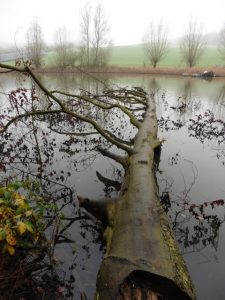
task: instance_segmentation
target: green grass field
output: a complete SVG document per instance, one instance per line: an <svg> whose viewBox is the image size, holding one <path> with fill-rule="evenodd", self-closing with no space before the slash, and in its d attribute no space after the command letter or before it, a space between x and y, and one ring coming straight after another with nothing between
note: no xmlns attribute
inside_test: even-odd
<svg viewBox="0 0 225 300"><path fill-rule="evenodd" d="M131 45L129 46L117 46L113 47L109 64L110 65L121 67L140 67L149 66L149 62L145 56L142 45ZM208 67L225 66L225 62L221 58L217 48L215 47L208 47L199 61L197 66L202 67ZM180 53L179 46L171 46L168 50L168 52L162 60L158 65L160 67L167 67L176 68L185 67L185 65L182 61L181 55ZM44 65L48 67L54 65L54 51L50 51L45 54L44 59ZM14 64L14 61L12 61L8 64Z"/></svg>
<svg viewBox="0 0 225 300"><path fill-rule="evenodd" d="M112 56L109 65L115 65L125 67L139 67L148 66L148 62L144 54L143 49L141 45L133 45L129 46L118 46L113 48L112 52ZM225 65L225 62L221 58L217 48L215 47L208 47L198 63L198 66L207 67L217 66L221 66ZM182 61L178 45L177 47L174 46L169 48L168 52L158 66L163 67L183 67L186 65Z"/></svg>

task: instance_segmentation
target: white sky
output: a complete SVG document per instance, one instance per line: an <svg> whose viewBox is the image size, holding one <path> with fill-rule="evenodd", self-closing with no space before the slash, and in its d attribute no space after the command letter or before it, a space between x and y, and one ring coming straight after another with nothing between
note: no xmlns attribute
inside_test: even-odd
<svg viewBox="0 0 225 300"><path fill-rule="evenodd" d="M111 35L114 45L122 45L140 43L144 33L149 23L153 21L157 22L161 20L168 26L169 34L170 38L181 36L191 16L197 17L199 22L202 24L205 32L218 31L222 26L225 21L225 0L121 0L22 0L0 0L0 41L18 43L24 40L24 37L29 26L33 19L36 17L43 30L45 40L48 44L53 42L54 33L58 26L66 26L70 34L74 41L78 41L80 29L80 12L87 2L93 7L100 2L104 8L105 14L108 18L108 21L111 28Z"/></svg>

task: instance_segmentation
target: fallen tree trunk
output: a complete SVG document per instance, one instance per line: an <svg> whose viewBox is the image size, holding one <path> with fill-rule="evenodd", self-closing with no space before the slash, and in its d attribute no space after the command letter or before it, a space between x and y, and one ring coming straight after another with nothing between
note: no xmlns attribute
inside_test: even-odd
<svg viewBox="0 0 225 300"><path fill-rule="evenodd" d="M133 154L129 156L129 162L119 199L108 209L109 223L104 234L107 246L107 251L100 268L97 281L96 300L121 299L158 299L159 294L164 299L195 299L195 292L184 261L179 251L171 229L169 221L159 202L159 197L153 170L154 160L154 150L159 144L157 137L157 123L154 103L154 99L149 98L147 108L143 122L136 136L134 146Z"/></svg>
<svg viewBox="0 0 225 300"><path fill-rule="evenodd" d="M50 91L42 84L29 67L25 66L21 68L0 64L0 68L7 69L2 73L14 71L26 74L37 84L47 97L46 100L48 105L48 109L33 105L34 98L30 103L26 102L27 106L31 105L30 110L24 111L23 105L19 111L16 97L16 108L17 114L8 119L3 113L2 119L7 121L1 124L0 133L5 133L10 126L25 118L36 116L57 115L61 114L70 120L82 122L91 126L109 142L128 153L128 158L115 155L106 150L99 149L99 151L115 160L125 168L125 177L118 200L111 202L107 207L107 213L105 235L107 251L98 273L96 297L97 300L148 299L196 299L192 283L182 257L179 252L177 245L172 233L169 221L161 206L153 172L154 158L154 150L159 144L157 137L157 122L153 99L149 98L146 104L146 94L142 90L128 91L123 89L113 92L111 98L123 102L128 96L132 104L137 104L147 106L144 119L141 124L124 104L102 104L100 95L96 101L83 95L73 95L56 91ZM83 109L79 109L80 100L102 109L120 109L129 118L131 123L138 129L133 148L103 127L96 121L83 113ZM61 94L67 96L75 101L74 107L70 110L68 103L54 94ZM86 132L77 132L73 134L86 134Z"/></svg>

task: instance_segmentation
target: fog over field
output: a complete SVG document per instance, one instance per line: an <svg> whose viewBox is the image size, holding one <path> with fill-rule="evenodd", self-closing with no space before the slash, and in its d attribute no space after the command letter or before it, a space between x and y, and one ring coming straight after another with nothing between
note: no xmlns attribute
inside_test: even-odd
<svg viewBox="0 0 225 300"><path fill-rule="evenodd" d="M143 35L150 22L157 22L162 21L168 29L169 38L172 40L176 39L183 34L186 26L191 17L197 18L202 27L205 32L218 32L225 21L223 8L224 4L224 0L206 1L202 0L196 1L192 0L188 1L171 0L171 1L160 0L156 1L142 0L138 1L118 0L91 0L87 2L83 0L67 0L63 1L57 0L41 0L37 1L33 0L1 0L0 21L0 39L2 47L7 43L21 45L25 40L27 30L33 20L37 20L43 30L45 42L48 44L54 43L54 33L58 26L65 26L68 31L70 40L77 43L79 42L81 10L87 5L91 6L94 9L98 3L102 5L109 24L111 28L111 35L114 45L121 45L138 44L142 42Z"/></svg>

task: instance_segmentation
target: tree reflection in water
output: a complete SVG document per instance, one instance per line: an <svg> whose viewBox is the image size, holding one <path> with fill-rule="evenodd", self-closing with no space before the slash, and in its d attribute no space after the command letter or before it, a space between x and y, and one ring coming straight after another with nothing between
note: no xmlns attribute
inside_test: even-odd
<svg viewBox="0 0 225 300"><path fill-rule="evenodd" d="M92 244L96 243L101 252L103 247L98 224L92 222L87 214L79 209L76 201L78 180L83 170L90 170L100 155L95 149L100 146L107 148L109 144L87 125L85 126L78 121L60 114L53 114L49 116L46 115L24 120L21 126L5 133L1 140L0 151L0 172L2 184L15 180L35 179L39 181L43 195L51 203L56 203L60 214L56 215L53 211L46 211L47 234L52 243L52 251L50 256L40 257L37 263L40 269L35 271L32 263L33 270L24 273L24 279L32 278L32 282L28 280L22 291L14 289L13 294L18 293L18 297L31 298L26 292L33 292L32 299L41 298L44 294L48 298L85 299L88 288L82 277L80 269L84 271L86 278L94 270L88 270L87 261L95 255ZM217 249L219 237L219 230L224 221L224 199L213 199L204 201L199 205L199 199L191 199L190 193L196 182L197 172L193 163L188 163L191 167L193 178L189 184L185 184L183 191L178 193L173 188L173 179L166 177L158 161L158 178L161 194L161 201L170 216L177 239L184 253L199 251L209 245ZM161 132L178 132L185 129L192 138L201 142L212 141L218 159L225 160L221 142L224 138L224 125L213 110L204 110L202 102L192 97L192 85L189 81L173 102L169 101L166 90L162 92L157 80L153 80L149 85L154 92L158 103L158 111L165 112L159 115L159 125ZM76 105L76 110L81 112L85 109L91 118L97 120L103 125L108 123L109 129L114 128L116 135L125 140L131 135L133 128L129 128L127 120L122 118L117 109L110 114L105 111L95 109L83 101L77 100ZM21 112L26 109L26 105L37 105L47 110L49 104L44 95L35 90L26 88L13 91L9 94L12 106ZM110 162L110 166L103 161L108 171L102 173L102 168L92 170L94 174L98 171L95 180L99 179L103 182L101 196L112 197L117 193L116 188L103 179L109 177L116 182L120 182L122 172L118 165ZM178 167L186 158L178 151L170 154L168 161L169 167ZM73 100L68 96L64 95L65 101L73 107ZM5 108L5 117L12 112L9 108ZM92 290L87 297L93 294L95 283L93 279ZM62 82L67 93L69 88L66 83ZM90 84L88 89L89 97L93 88ZM136 107L137 113L139 109L141 119L142 107ZM88 183L84 182L85 188L88 189ZM77 250L80 245L84 252ZM37 94L39 102L35 102ZM219 103L223 105L221 97ZM76 128L77 135L73 135ZM63 258L65 263L60 264ZM29 258L25 259L26 264ZM100 194L96 193L94 197Z"/></svg>
<svg viewBox="0 0 225 300"><path fill-rule="evenodd" d="M184 190L176 195L175 190L177 189L173 187L174 183L174 179L163 174L160 164L158 162L158 180L161 191L161 203L167 213L171 219L173 228L178 242L180 245L183 254L202 250L209 245L217 251L219 238L219 231L225 220L225 199L213 199L210 201L207 200L200 204L198 199L192 199L189 195L196 182L198 176L198 172L193 162L187 160L178 152L170 155L167 162L170 167L177 167L180 172L179 164L186 162L191 167L192 173L192 179L188 187L183 177L184 186ZM212 151L216 151L216 157L221 160L224 166L224 150L223 146L225 138L225 122L221 119L217 119L213 112L208 109L200 112L201 102L193 97L191 81L188 80L184 87L183 91L179 91L182 95L178 97L177 102L168 108L168 100L164 92L161 92L161 97L158 96L162 105L160 108L161 115L159 116L158 125L162 133L165 132L178 131L182 129L187 130L188 135L203 144L210 140L213 144ZM220 94L220 100L216 104L222 106L221 95L224 95L224 87ZM180 117L182 114L192 116L188 118L184 115L183 120ZM220 109L214 106L215 113Z"/></svg>
<svg viewBox="0 0 225 300"><path fill-rule="evenodd" d="M47 170L47 165L53 164L54 155L46 155L50 152L42 152L42 159L46 156L49 164L39 160L38 156L30 158L29 155L32 151L28 149L25 139L19 143L19 147L13 147L13 160L7 151L2 148L1 163L1 174L2 178L1 185L17 180L33 179L40 184L40 194L49 205L46 209L45 216L46 229L45 230L49 245L39 253L35 251L30 251L24 255L12 257L7 265L7 273L1 270L0 287L1 295L6 299L10 298L15 299L38 299L42 297L45 299L73 299L75 295L79 296L83 293L77 285L79 278L75 278L73 270L77 267L77 263L73 259L68 263L66 268L59 259L61 255L59 245L70 245L70 253L67 253L72 259L77 252L73 250L76 243L76 238L73 234L73 226L78 226L74 223L80 222L80 234L83 240L83 249L86 254L86 260L90 257L91 250L88 244L97 243L102 251L102 241L100 238L100 228L98 224L93 224L88 215L82 213L78 207L75 200L75 193L71 188L67 186L65 177L71 176L63 170L51 170L46 176ZM18 145L17 141L13 140L13 144ZM36 149L37 145L32 145ZM8 288L13 286L13 290ZM10 146L5 143L4 145ZM28 168L32 165L32 168Z"/></svg>
<svg viewBox="0 0 225 300"><path fill-rule="evenodd" d="M2 295L16 299L37 299L41 297L48 299L69 299L78 298L85 299L86 286L81 281L79 269L85 270L87 262L93 251L93 244L97 244L102 253L103 247L100 228L98 223L94 224L90 219L90 216L80 210L76 200L76 178L74 181L74 173L78 177L81 170L89 169L99 155L97 147L109 147L108 142L100 136L87 125L60 113L55 113L48 116L44 114L34 117L24 119L19 126L2 134L2 138L0 158L0 173L2 185L18 180L34 180L39 182L41 190L40 194L53 208L46 208L46 234L49 241L49 248L41 255L33 259L29 256L19 260L17 265L13 264L7 280L1 277L1 285ZM10 106L5 106L1 117L2 122L15 112L21 114L34 106L48 110L46 106L46 95L41 94L33 88L20 88L12 91L7 95L10 100ZM76 111L85 112L94 120L105 125L106 121L109 127L116 125L115 132L123 138L123 129L129 121L121 117L116 109L110 116L108 111L95 109L83 101L79 100L76 104ZM116 180L121 177L121 170L112 164L111 168ZM112 185L107 185L104 193L109 196L116 192ZM65 100L70 104L71 98L65 95ZM82 255L76 250L82 245ZM8 286L13 286L13 291L6 288ZM71 103L71 109L74 109L74 103ZM101 178L107 178L97 172Z"/></svg>

